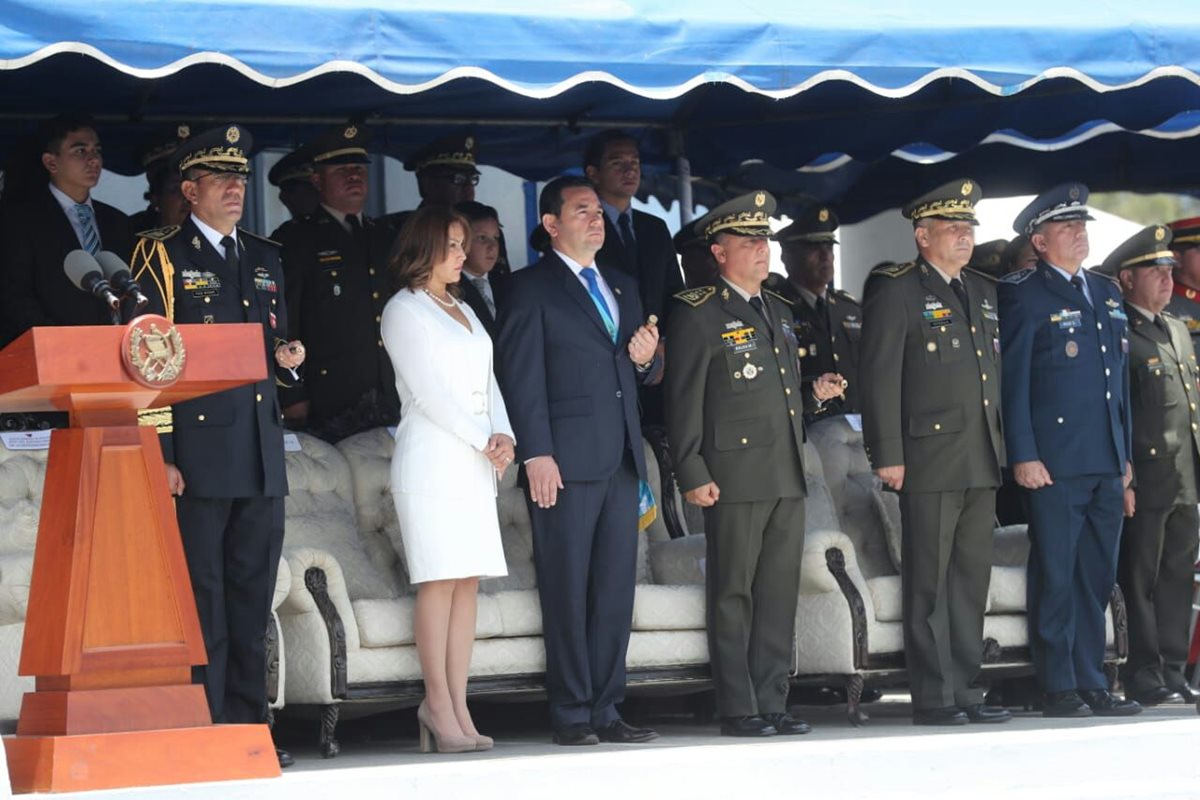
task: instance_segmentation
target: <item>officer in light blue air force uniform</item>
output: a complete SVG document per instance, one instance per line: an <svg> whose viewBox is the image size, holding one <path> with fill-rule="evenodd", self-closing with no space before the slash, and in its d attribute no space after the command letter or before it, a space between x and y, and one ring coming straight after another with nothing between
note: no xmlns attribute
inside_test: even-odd
<svg viewBox="0 0 1200 800"><path fill-rule="evenodd" d="M1045 716L1127 715L1141 710L1137 703L1110 695L1104 670L1105 610L1113 590L1123 513L1123 482L1128 480L1131 430L1128 373L1128 324L1120 293L1114 283L1081 267L1089 253L1086 222L1093 219L1087 210L1087 186L1067 182L1040 195L1015 219L1015 231L1030 236L1039 258L1037 266L1008 275L997 285L1001 327L1003 420L1008 459L1028 501L1031 548L1028 567L1028 615L1031 652L1044 693Z"/></svg>

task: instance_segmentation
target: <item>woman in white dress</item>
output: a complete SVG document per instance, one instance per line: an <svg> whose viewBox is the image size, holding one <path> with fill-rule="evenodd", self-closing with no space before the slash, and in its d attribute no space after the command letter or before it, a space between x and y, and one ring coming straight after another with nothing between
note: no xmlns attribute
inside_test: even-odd
<svg viewBox="0 0 1200 800"><path fill-rule="evenodd" d="M476 731L466 704L466 686L475 631L478 578L507 575L495 503L497 481L512 462L515 445L505 406L493 375L491 339L471 309L456 299L470 228L465 218L450 209L427 207L416 211L407 221L393 249L389 265L396 293L387 303L381 321L382 337L395 371L402 412L391 467L391 484L410 580L417 585L415 636L427 695L418 710L422 751L456 752L491 748L492 740Z"/></svg>

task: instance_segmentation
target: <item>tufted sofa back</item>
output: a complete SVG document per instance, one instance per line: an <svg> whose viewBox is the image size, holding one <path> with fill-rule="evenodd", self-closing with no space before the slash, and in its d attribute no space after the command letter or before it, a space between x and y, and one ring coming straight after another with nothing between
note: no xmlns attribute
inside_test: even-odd
<svg viewBox="0 0 1200 800"><path fill-rule="evenodd" d="M300 451L285 454L290 491L286 501L285 547L292 549L305 547L328 551L341 565L351 600L394 598L409 592L409 587L401 572L394 568L395 556L387 549L360 534L351 469L346 457L335 447L315 437L299 433ZM297 580L303 580L303 576L293 576Z"/></svg>

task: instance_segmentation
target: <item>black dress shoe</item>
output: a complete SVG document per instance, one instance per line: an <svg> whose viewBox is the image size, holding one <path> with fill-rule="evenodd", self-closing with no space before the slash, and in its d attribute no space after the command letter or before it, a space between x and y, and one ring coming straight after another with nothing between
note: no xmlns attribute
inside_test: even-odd
<svg viewBox="0 0 1200 800"><path fill-rule="evenodd" d="M796 735L807 734L812 730L809 724L786 713L765 713L760 716L773 727L779 735Z"/></svg>
<svg viewBox="0 0 1200 800"><path fill-rule="evenodd" d="M595 731L600 741L611 743L624 743L628 744L649 742L658 738L658 734L653 729L633 727L623 720L619 719L607 726L598 728Z"/></svg>
<svg viewBox="0 0 1200 800"><path fill-rule="evenodd" d="M913 709L913 724L918 725L926 725L949 726L965 725L969 720L967 713L958 707L950 706L941 708L925 709Z"/></svg>
<svg viewBox="0 0 1200 800"><path fill-rule="evenodd" d="M286 768L292 766L294 763L294 759L290 753L280 748L275 748L275 750L280 768Z"/></svg>
<svg viewBox="0 0 1200 800"><path fill-rule="evenodd" d="M776 735L776 729L760 715L724 717L721 720L721 727L720 731L722 736L741 737L767 737Z"/></svg>
<svg viewBox="0 0 1200 800"><path fill-rule="evenodd" d="M556 729L553 734L554 743L563 746L583 746L599 744L599 738L590 725L581 723Z"/></svg>
<svg viewBox="0 0 1200 800"><path fill-rule="evenodd" d="M1128 699L1119 699L1108 691L1103 689L1097 690L1081 690L1079 693L1084 702L1089 706L1094 714L1100 716L1130 716L1140 713L1144 709L1138 702Z"/></svg>
<svg viewBox="0 0 1200 800"><path fill-rule="evenodd" d="M1005 708L986 705L982 703L967 705L963 710L971 723L998 723L1009 722L1012 718L1012 714Z"/></svg>
<svg viewBox="0 0 1200 800"><path fill-rule="evenodd" d="M1184 702L1181 695L1165 686L1158 686L1144 691L1126 691L1126 697L1135 701L1143 706L1156 706L1166 703L1175 703Z"/></svg>
<svg viewBox="0 0 1200 800"><path fill-rule="evenodd" d="M1093 710L1084 701L1076 691L1068 690L1069 691L1051 692L1045 693L1042 712L1044 717L1081 718L1093 716Z"/></svg>
<svg viewBox="0 0 1200 800"><path fill-rule="evenodd" d="M1169 687L1172 691L1180 696L1180 701L1187 704L1193 703L1200 699L1200 696L1186 684L1177 685Z"/></svg>

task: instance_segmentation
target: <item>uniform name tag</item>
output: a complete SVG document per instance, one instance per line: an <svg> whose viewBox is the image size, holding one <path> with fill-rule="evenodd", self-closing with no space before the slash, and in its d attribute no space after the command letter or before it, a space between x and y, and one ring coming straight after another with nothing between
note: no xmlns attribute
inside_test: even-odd
<svg viewBox="0 0 1200 800"><path fill-rule="evenodd" d="M749 352L757 349L757 336L756 329L751 326L748 326L725 332L721 334L723 344L735 353Z"/></svg>
<svg viewBox="0 0 1200 800"><path fill-rule="evenodd" d="M334 250L328 251L321 251L317 253L318 263L323 266L328 265L337 265L343 260L339 251Z"/></svg>
<svg viewBox="0 0 1200 800"><path fill-rule="evenodd" d="M1057 325L1060 329L1068 329L1081 327L1082 316L1081 311L1065 309L1050 316L1050 322Z"/></svg>
<svg viewBox="0 0 1200 800"><path fill-rule="evenodd" d="M182 270L180 274L183 291L191 293L194 297L213 296L218 294L221 287L221 282L218 276L208 271L190 270Z"/></svg>
<svg viewBox="0 0 1200 800"><path fill-rule="evenodd" d="M953 313L951 309L944 307L939 304L938 308L930 309L927 304L926 308L921 315L931 328L938 328L946 326L953 322Z"/></svg>

